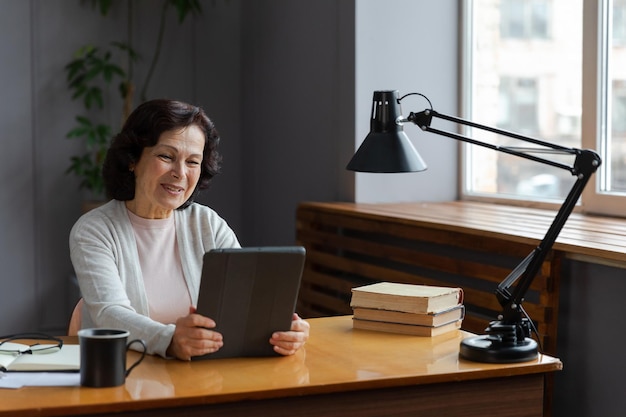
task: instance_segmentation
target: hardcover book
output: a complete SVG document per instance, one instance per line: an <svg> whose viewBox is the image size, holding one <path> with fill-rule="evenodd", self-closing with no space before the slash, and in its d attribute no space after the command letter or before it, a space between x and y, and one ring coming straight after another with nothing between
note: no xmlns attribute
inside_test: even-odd
<svg viewBox="0 0 626 417"><path fill-rule="evenodd" d="M459 304L450 309L435 313L422 314L388 310L376 309L357 307L353 308L353 314L355 319L375 321L399 323L404 324L436 327L460 320L464 318L465 309L463 305Z"/></svg>
<svg viewBox="0 0 626 417"><path fill-rule="evenodd" d="M463 293L461 288L431 286L385 282L352 288L351 305L353 309L358 307L376 309L425 314L441 312L461 304L463 299Z"/></svg>
<svg viewBox="0 0 626 417"><path fill-rule="evenodd" d="M353 328L356 329L370 330L419 336L428 337L433 337L461 329L462 320L459 320L437 327L413 325L398 323L374 321L367 320L353 319Z"/></svg>

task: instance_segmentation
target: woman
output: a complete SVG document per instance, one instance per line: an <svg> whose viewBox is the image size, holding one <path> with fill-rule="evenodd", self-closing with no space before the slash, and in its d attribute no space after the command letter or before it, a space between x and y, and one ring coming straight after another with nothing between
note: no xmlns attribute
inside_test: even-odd
<svg viewBox="0 0 626 417"><path fill-rule="evenodd" d="M207 187L219 170L221 158L217 150L219 136L212 122L200 108L181 102L160 99L149 101L139 106L128 118L121 131L114 139L104 161L103 174L107 193L112 201L83 215L73 227L70 236L70 254L84 301L82 327L104 327L123 328L130 331L130 338L142 338L146 343L149 353L186 360L192 357L217 351L223 344L221 333L212 330L216 324L212 319L195 313L204 253L214 248L239 247L238 239L225 221L209 208L193 202L199 190ZM295 353L308 340L309 324L294 314L291 331L274 333L269 341L277 353L287 355Z"/></svg>

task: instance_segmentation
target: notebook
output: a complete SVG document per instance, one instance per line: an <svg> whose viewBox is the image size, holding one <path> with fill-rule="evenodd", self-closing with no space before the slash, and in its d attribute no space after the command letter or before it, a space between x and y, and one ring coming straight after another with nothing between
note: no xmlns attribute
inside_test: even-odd
<svg viewBox="0 0 626 417"><path fill-rule="evenodd" d="M4 354L0 354L0 372L22 371L41 372L51 372L55 371L68 372L78 372L80 368L80 350L78 344L63 344L62 348L58 351L53 353L25 354L18 355ZM20 350L24 347L29 348L25 345L16 343L5 343L4 348Z"/></svg>
<svg viewBox="0 0 626 417"><path fill-rule="evenodd" d="M224 345L215 353L194 357L193 360L238 357L256 357L277 355L269 341L273 331L289 331L296 304L305 257L305 249L300 246L265 246L259 247L221 249L211 250L204 255L202 275L197 306L197 312L214 320L217 325L215 329L223 335Z"/></svg>

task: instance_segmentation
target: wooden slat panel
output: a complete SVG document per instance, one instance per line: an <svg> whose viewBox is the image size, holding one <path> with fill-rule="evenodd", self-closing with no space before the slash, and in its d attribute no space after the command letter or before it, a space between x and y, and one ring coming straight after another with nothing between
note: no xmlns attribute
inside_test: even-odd
<svg viewBox="0 0 626 417"><path fill-rule="evenodd" d="M485 330L489 324L489 320L470 315L467 315L463 321L463 329L470 332L477 334L483 334Z"/></svg>
<svg viewBox="0 0 626 417"><path fill-rule="evenodd" d="M297 231L305 233L311 225L318 225L364 231L374 234L379 234L411 240L422 240L438 244L444 244L461 247L473 247L496 254L507 254L513 256L525 257L529 252L528 247L535 247L537 242L524 241L525 245L515 245L511 244L504 246L499 242L492 239L477 239L477 235L464 230L448 230L448 228L437 227L417 221L413 223L390 217L377 218L372 216L356 217L351 212L339 213L320 213L314 210L301 207L298 211L298 219L300 223Z"/></svg>
<svg viewBox="0 0 626 417"><path fill-rule="evenodd" d="M439 285L450 286L450 282L444 282L440 280L407 273L342 257L334 256L312 250L308 252L309 264L304 278L305 282L312 282L338 292L349 302L351 294L351 288L371 282L382 281L428 285ZM470 288L464 286L465 304L478 306L498 313L501 309L492 290L482 291ZM532 317L544 321L547 316L546 308L543 304L526 303L525 308ZM335 275L343 277L342 285L329 285L329 275L320 274L313 271L320 266L324 269L331 270Z"/></svg>
<svg viewBox="0 0 626 417"><path fill-rule="evenodd" d="M369 240L352 238L321 231L307 230L303 228L298 231L298 239L302 242L321 247L334 251L341 250L378 257L391 261L401 262L411 265L417 265L438 270L442 272L453 274L462 274L475 277L498 284L506 277L517 263L513 263L507 268L500 267L488 264L468 261L437 255L432 252L418 251L396 245L386 245ZM531 288L537 290L543 290L546 285L545 279L537 279L532 283ZM462 237L450 234L448 238L457 246ZM472 246L472 250L484 251L483 246ZM544 272L549 270L549 263L545 263ZM500 245L499 249L503 251L508 245ZM519 253L518 249L511 252Z"/></svg>

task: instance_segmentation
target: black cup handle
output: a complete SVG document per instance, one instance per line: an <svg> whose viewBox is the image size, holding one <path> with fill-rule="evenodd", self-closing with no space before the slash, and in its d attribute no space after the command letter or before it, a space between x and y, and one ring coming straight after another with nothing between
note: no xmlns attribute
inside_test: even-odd
<svg viewBox="0 0 626 417"><path fill-rule="evenodd" d="M127 377L134 368L141 363L144 358L146 354L147 347L144 341L140 339L136 339L129 342L128 343L126 348L129 349L131 345L135 343L139 343L143 346L143 350L141 353L141 357L127 370L126 371L125 376Z"/></svg>

